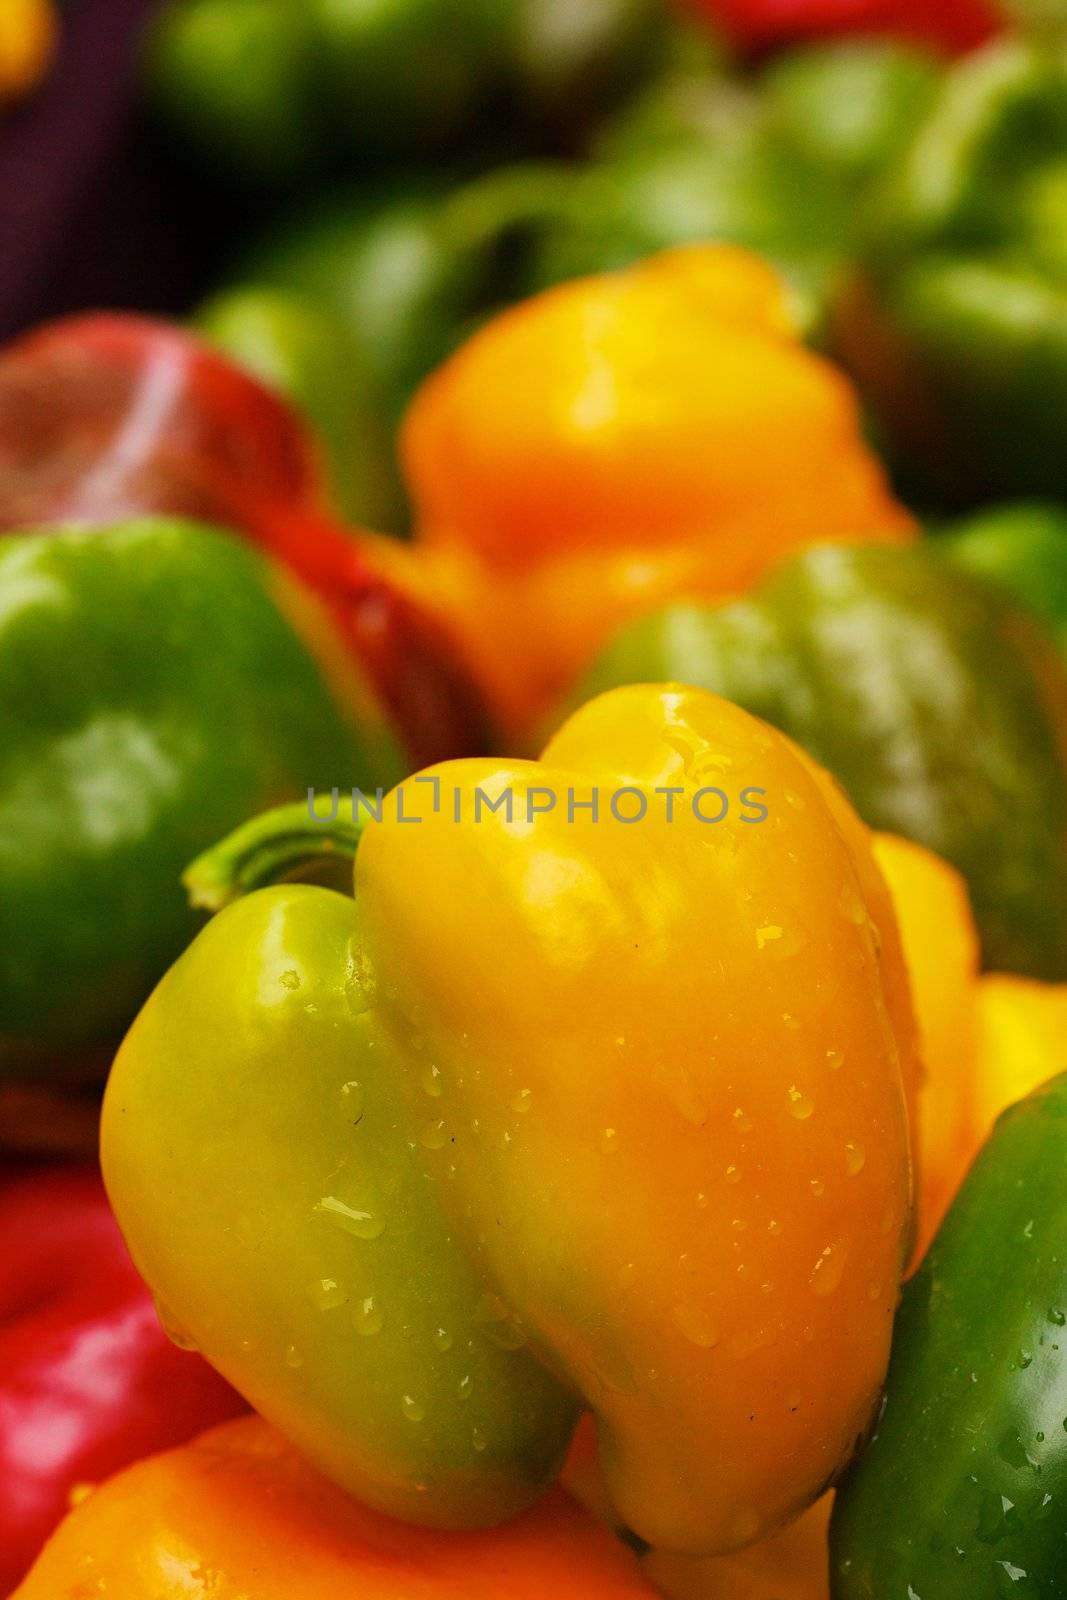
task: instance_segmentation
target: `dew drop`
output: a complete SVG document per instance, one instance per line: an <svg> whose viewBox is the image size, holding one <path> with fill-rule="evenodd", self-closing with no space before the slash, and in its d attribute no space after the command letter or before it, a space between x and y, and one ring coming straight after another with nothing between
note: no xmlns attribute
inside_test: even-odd
<svg viewBox="0 0 1067 1600"><path fill-rule="evenodd" d="M383 1329L384 1317L375 1295L368 1295L359 1301L353 1313L353 1324L358 1334L367 1337L375 1335Z"/></svg>
<svg viewBox="0 0 1067 1600"><path fill-rule="evenodd" d="M817 1197L823 1196L825 1192L825 1182L819 1178L814 1178L810 1180L810 1188L813 1195Z"/></svg>
<svg viewBox="0 0 1067 1600"><path fill-rule="evenodd" d="M443 1078L439 1067L434 1064L430 1064L421 1078L421 1084L425 1093L432 1098L440 1098L444 1091Z"/></svg>
<svg viewBox="0 0 1067 1600"><path fill-rule="evenodd" d="M845 1264L845 1250L840 1246L828 1245L820 1255L813 1268L809 1278L809 1283L813 1293L821 1297L826 1297L836 1292L840 1285L843 1277Z"/></svg>
<svg viewBox="0 0 1067 1600"><path fill-rule="evenodd" d="M474 1309L473 1316L475 1323L483 1325L506 1321L509 1315L508 1307L500 1297L495 1294L488 1292L481 1296Z"/></svg>
<svg viewBox="0 0 1067 1600"><path fill-rule="evenodd" d="M370 1209L350 1206L335 1196L325 1196L313 1208L342 1230L364 1240L374 1240L381 1236L385 1228L385 1223L382 1217Z"/></svg>
<svg viewBox="0 0 1067 1600"><path fill-rule="evenodd" d="M473 1391L473 1379L470 1375L466 1375L459 1380L457 1387L457 1393L460 1400L463 1401L469 1400Z"/></svg>
<svg viewBox="0 0 1067 1600"><path fill-rule="evenodd" d="M487 1436L481 1428L475 1426L472 1431L472 1443L473 1449L477 1452L483 1452L487 1448L488 1442Z"/></svg>
<svg viewBox="0 0 1067 1600"><path fill-rule="evenodd" d="M319 1310L324 1312L344 1305L348 1299L347 1293L335 1278L323 1277L315 1280L309 1287L308 1293L313 1303Z"/></svg>
<svg viewBox="0 0 1067 1600"><path fill-rule="evenodd" d="M695 1202L698 1208L702 1209L706 1209L709 1203L709 1198L705 1192L699 1191L695 1198Z"/></svg>
<svg viewBox="0 0 1067 1600"><path fill-rule="evenodd" d="M813 1100L795 1085L792 1085L788 1092L790 1113L797 1121L806 1121L811 1117L815 1109Z"/></svg>
<svg viewBox="0 0 1067 1600"><path fill-rule="evenodd" d="M725 1170L725 1177L727 1182L731 1184L736 1184L740 1182L742 1175L741 1171L736 1165L730 1164Z"/></svg>
<svg viewBox="0 0 1067 1600"><path fill-rule="evenodd" d="M751 1117L746 1114L742 1108L737 1107L732 1114L732 1120L735 1127L739 1133L746 1134L752 1131L754 1125Z"/></svg>
<svg viewBox="0 0 1067 1600"><path fill-rule="evenodd" d="M425 1416L425 1408L419 1401L410 1395L404 1394L401 1400L401 1408L405 1417L413 1423L421 1422Z"/></svg>
<svg viewBox="0 0 1067 1600"><path fill-rule="evenodd" d="M778 1334L774 1327L770 1326L734 1335L730 1340L727 1348L731 1357L741 1361L758 1352L773 1347Z"/></svg>
<svg viewBox="0 0 1067 1600"><path fill-rule="evenodd" d="M285 1361L287 1366L293 1369L299 1369L303 1364L303 1358L299 1350L293 1345L289 1345L285 1352Z"/></svg>
<svg viewBox="0 0 1067 1600"><path fill-rule="evenodd" d="M442 1327L438 1327L433 1334L433 1341L438 1350L446 1352L452 1348L453 1342L453 1336L447 1330Z"/></svg>
<svg viewBox="0 0 1067 1600"><path fill-rule="evenodd" d="M845 1166L848 1176L855 1177L863 1170L866 1162L866 1153L862 1144L850 1141L845 1144Z"/></svg>
<svg viewBox="0 0 1067 1600"><path fill-rule="evenodd" d="M615 1128L610 1127L603 1129L600 1138L600 1149L605 1154L617 1153L618 1147L618 1133Z"/></svg>
<svg viewBox="0 0 1067 1600"><path fill-rule="evenodd" d="M837 1049L829 1049L826 1053L826 1062L830 1070L837 1071L843 1066L845 1058L843 1052Z"/></svg>
<svg viewBox="0 0 1067 1600"><path fill-rule="evenodd" d="M364 1111L364 1095L362 1086L357 1080L351 1080L342 1085L340 1095L342 1110L345 1116L356 1123L362 1116Z"/></svg>
<svg viewBox="0 0 1067 1600"><path fill-rule="evenodd" d="M676 1306L673 1312L673 1318L678 1329L688 1341L702 1349L713 1349L720 1341L720 1330L704 1309L682 1303Z"/></svg>
<svg viewBox="0 0 1067 1600"><path fill-rule="evenodd" d="M527 1088L519 1090L512 1100L511 1105L513 1110L517 1113L524 1114L529 1111L532 1101L532 1090Z"/></svg>
<svg viewBox="0 0 1067 1600"><path fill-rule="evenodd" d="M196 1342L188 1332L180 1326L167 1306L157 1298L154 1302L158 1321L168 1340L177 1348L184 1351L195 1352L198 1347Z"/></svg>
<svg viewBox="0 0 1067 1600"><path fill-rule="evenodd" d="M783 928L779 925L768 924L756 930L755 938L757 946L760 950L764 949L767 945L781 940L783 936Z"/></svg>
<svg viewBox="0 0 1067 1600"><path fill-rule="evenodd" d="M862 926L867 919L867 909L864 901L854 880L848 879L841 887L838 898L838 904L843 914L849 922L856 926Z"/></svg>

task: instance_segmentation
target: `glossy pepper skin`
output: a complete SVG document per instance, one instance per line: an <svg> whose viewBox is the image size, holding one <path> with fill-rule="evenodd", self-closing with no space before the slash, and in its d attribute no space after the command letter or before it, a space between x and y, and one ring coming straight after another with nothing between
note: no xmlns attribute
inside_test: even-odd
<svg viewBox="0 0 1067 1600"><path fill-rule="evenodd" d="M677 606L641 618L619 634L588 677L585 692L666 675L724 693L789 733L837 776L868 823L918 841L953 863L967 880L979 927L985 966L1056 980L1067 974L1067 677L1051 639L999 589L952 568L926 546L903 550L856 546L814 548L785 564L751 597L726 607Z"/></svg>
<svg viewBox="0 0 1067 1600"><path fill-rule="evenodd" d="M370 569L362 542L330 515L317 442L277 397L188 331L150 319L118 313L65 318L18 338L0 357L0 530L64 522L96 527L145 513L170 512L232 527L281 561L323 598L359 664L392 714L415 764L486 748L485 708L431 615Z"/></svg>
<svg viewBox="0 0 1067 1600"><path fill-rule="evenodd" d="M1025 503L1000 506L981 512L950 529L937 547L953 564L1003 585L1044 622L1067 659L1067 512L1051 503Z"/></svg>
<svg viewBox="0 0 1067 1600"><path fill-rule="evenodd" d="M173 519L143 519L103 529L37 532L0 539L0 749L0 1071L21 1075L69 1071L83 1052L109 1052L149 990L196 928L178 880L191 853L259 807L353 772L372 784L405 770L394 734L315 599L249 546L227 534Z"/></svg>
<svg viewBox="0 0 1067 1600"><path fill-rule="evenodd" d="M365 1600L531 1600L551 1594L573 1600L652 1600L630 1553L562 1491L554 1490L517 1520L491 1532L441 1534L399 1525L366 1508L327 1482L258 1417L215 1428L190 1445L140 1463L103 1486L70 1514L13 1600L77 1600L88 1591L111 1600L186 1600L192 1585L209 1582L214 1600L336 1600L344 1594Z"/></svg>
<svg viewBox="0 0 1067 1600"><path fill-rule="evenodd" d="M375 563L447 615L498 715L514 737L529 740L549 708L624 618L674 594L727 594L748 586L788 552L820 538L910 541L912 520L890 495L879 465L862 441L855 395L840 372L798 343L782 282L762 261L732 246L697 246L664 253L634 269L566 284L506 312L478 332L422 387L405 420L401 450L416 512L416 550L378 546Z"/></svg>
<svg viewBox="0 0 1067 1600"><path fill-rule="evenodd" d="M0 1591L6 1595L28 1569L48 1535L68 1511L72 1490L98 1481L150 1452L167 1448L244 1409L238 1397L199 1357L177 1349L161 1330L150 1295L130 1261L96 1171L89 1167L15 1167L0 1179L0 1225L4 1240L0 1271Z"/></svg>
<svg viewBox="0 0 1067 1600"><path fill-rule="evenodd" d="M1067 140L1067 58L1061 50L1008 39L955 66L889 182L868 232L868 264L840 305L836 346L853 369L903 461L926 474L940 494L966 500L1025 495L1063 496L1067 488L1060 429L1067 398L1067 256L1063 244L1067 199L1064 176Z"/></svg>
<svg viewBox="0 0 1067 1600"><path fill-rule="evenodd" d="M906 1287L895 1331L886 1405L872 1442L837 1497L832 1532L831 1570L834 1600L872 1600L911 1592L947 1600L998 1600L1007 1593L1052 1599L1063 1592L1063 1524L1058 1514L1067 1475L1064 1386L1067 1273L1064 1254L1064 1169L1067 1164L1067 1079L1062 1075L1004 1114L965 1182L921 1269Z"/></svg>
<svg viewBox="0 0 1067 1600"><path fill-rule="evenodd" d="M724 1552L801 1510L833 1475L866 1425L881 1379L910 1206L907 1095L915 1090L911 1011L892 912L862 827L835 788L796 748L735 707L694 690L645 686L608 695L580 710L535 762L445 764L386 800L382 823L367 823L357 855L355 900L306 886L263 888L217 915L164 980L127 1037L109 1080L101 1137L107 1185L135 1259L179 1328L316 1464L370 1505L420 1523L451 1527L499 1521L530 1500L557 1467L580 1409L594 1411L614 1516L657 1547ZM240 833L190 874L205 901L260 881L327 836L300 808L295 833L287 810ZM646 821L633 827L570 805L570 796L605 807L620 786L625 815L647 802ZM765 788L768 820L746 825L742 788ZM720 831L696 818L722 809L709 784L733 796ZM653 810L665 785L680 793L673 819ZM473 822L477 791L500 808Z"/></svg>

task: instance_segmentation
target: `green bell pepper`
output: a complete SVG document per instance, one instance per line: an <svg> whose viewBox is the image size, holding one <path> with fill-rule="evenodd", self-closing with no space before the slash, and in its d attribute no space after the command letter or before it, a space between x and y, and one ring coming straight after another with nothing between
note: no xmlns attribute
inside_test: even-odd
<svg viewBox="0 0 1067 1600"><path fill-rule="evenodd" d="M1001 584L1041 618L1067 658L1067 510L1050 504L1024 503L997 507L971 517L948 532L935 547L953 563Z"/></svg>
<svg viewBox="0 0 1067 1600"><path fill-rule="evenodd" d="M146 74L149 95L162 118L216 173L222 169L242 181L267 186L292 181L317 164L323 142L319 122L315 33L310 8L293 0L170 0L153 18L146 39Z"/></svg>
<svg viewBox="0 0 1067 1600"><path fill-rule="evenodd" d="M872 1441L837 1496L830 1532L833 1600L1008 1600L1057 1600L1064 1594L1065 1552L1063 1509L1067 1480L1067 1076L1059 1076L1004 1114L974 1166L918 1273L906 1287L896 1323L885 1407Z"/></svg>
<svg viewBox="0 0 1067 1600"><path fill-rule="evenodd" d="M802 318L811 331L818 331L853 233L856 195L896 152L937 81L937 69L921 52L892 44L854 43L797 51L782 58L749 86L725 77L712 52L692 50L649 87L603 131L596 145L598 160L579 175L570 212L548 233L531 287L629 264L643 255L679 243L726 238L771 256L799 292Z"/></svg>
<svg viewBox="0 0 1067 1600"><path fill-rule="evenodd" d="M951 69L931 111L893 172L869 222L864 267L836 317L839 352L855 372L902 457L922 467L941 494L964 499L1014 494L1061 495L1067 492L1067 463L1062 440L1067 383L1067 51L1008 41L992 45Z"/></svg>
<svg viewBox="0 0 1067 1600"><path fill-rule="evenodd" d="M759 81L769 122L802 153L855 190L878 176L909 142L916 124L933 104L944 71L938 59L917 47L888 39L856 38L786 52L772 60Z"/></svg>
<svg viewBox="0 0 1067 1600"><path fill-rule="evenodd" d="M969 882L987 966L1059 981L1067 977L1067 674L1051 639L1000 590L942 560L929 546L900 549L872 545L817 547L787 562L746 599L719 608L700 604L675 605L630 624L604 652L581 689L584 696L624 682L677 680L717 691L789 733L839 778L868 824L918 840L956 865Z"/></svg>
<svg viewBox="0 0 1067 1600"><path fill-rule="evenodd" d="M253 247L239 267L242 278L302 293L340 318L365 356L375 402L390 428L397 425L418 384L491 312L530 291L534 258L545 230L573 212L575 177L564 163L531 162L499 168L447 191L424 186L382 196L357 192L331 196L287 218Z"/></svg>
<svg viewBox="0 0 1067 1600"><path fill-rule="evenodd" d="M740 119L727 136L715 141L675 143L637 149L623 159L593 164L576 172L570 205L560 222L546 226L533 259L528 291L536 291L567 279L626 267L656 251L683 244L719 239L746 246L772 258L797 292L798 321L809 330L818 325L838 261L837 244L844 226L844 209L836 185L794 151L780 144L761 123Z"/></svg>
<svg viewBox="0 0 1067 1600"><path fill-rule="evenodd" d="M516 0L375 0L309 0L317 33L325 92L337 127L357 152L374 156L427 156L457 142L483 108L501 72Z"/></svg>
<svg viewBox="0 0 1067 1600"><path fill-rule="evenodd" d="M249 287L220 292L198 310L194 319L196 330L303 414L323 448L324 464L336 509L350 522L386 531L397 531L405 525L404 498L390 432L362 352L349 329L331 307L307 296L279 289Z"/></svg>
<svg viewBox="0 0 1067 1600"><path fill-rule="evenodd" d="M0 1075L38 1075L103 1064L143 999L197 927L180 885L180 872L195 851L264 804L304 794L308 785L392 782L404 769L396 742L312 597L246 543L219 532L172 519L146 519L94 531L47 530L0 540Z"/></svg>
<svg viewBox="0 0 1067 1600"><path fill-rule="evenodd" d="M668 20L668 10L661 0L516 0L509 63L522 118L548 137L551 144L574 148L583 134L655 71L658 64L677 47L677 36L686 32Z"/></svg>
<svg viewBox="0 0 1067 1600"><path fill-rule="evenodd" d="M474 297L479 263L452 238L440 191L410 188L389 194L360 192L322 197L283 220L252 248L238 266L237 281L272 285L313 297L339 315L364 353L379 408L392 425L398 421L415 387L451 350Z"/></svg>

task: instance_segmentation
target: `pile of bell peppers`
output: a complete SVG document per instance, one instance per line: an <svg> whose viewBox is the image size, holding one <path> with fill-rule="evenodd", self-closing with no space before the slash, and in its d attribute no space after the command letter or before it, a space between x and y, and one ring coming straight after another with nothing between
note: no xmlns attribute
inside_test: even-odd
<svg viewBox="0 0 1067 1600"><path fill-rule="evenodd" d="M261 220L185 326L122 312L81 313L27 332L0 354L0 1592L31 1600L406 1596L667 1596L671 1600L1040 1600L1061 1595L1064 1565L1067 1093L1067 515L1062 443L1063 167L1067 78L1057 16L981 5L696 4L403 0L171 0L146 39L145 72L161 123Z"/></svg>

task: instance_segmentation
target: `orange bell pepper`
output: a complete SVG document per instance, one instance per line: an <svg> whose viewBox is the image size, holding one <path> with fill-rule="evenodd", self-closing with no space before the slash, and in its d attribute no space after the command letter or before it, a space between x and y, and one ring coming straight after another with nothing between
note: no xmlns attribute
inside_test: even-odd
<svg viewBox="0 0 1067 1600"><path fill-rule="evenodd" d="M411 1600L519 1600L649 1600L652 1594L629 1551L558 1488L508 1526L490 1532L444 1533L401 1525L365 1508L319 1476L258 1417L251 1417L213 1429L192 1444L143 1461L88 1495L61 1525L12 1600L183 1600L210 1594L212 1600Z"/></svg>
<svg viewBox="0 0 1067 1600"><path fill-rule="evenodd" d="M509 733L526 737L623 619L674 594L722 596L746 589L786 553L818 539L908 539L915 531L910 517L892 498L878 464L862 440L858 402L845 376L798 341L786 288L767 263L732 245L678 247L625 272L568 282L504 313L477 334L422 387L406 418L400 446L416 512L417 546L384 548L380 557L444 606Z"/></svg>

